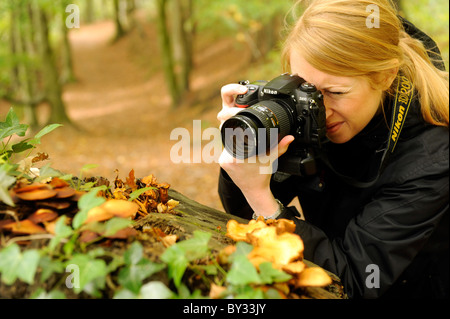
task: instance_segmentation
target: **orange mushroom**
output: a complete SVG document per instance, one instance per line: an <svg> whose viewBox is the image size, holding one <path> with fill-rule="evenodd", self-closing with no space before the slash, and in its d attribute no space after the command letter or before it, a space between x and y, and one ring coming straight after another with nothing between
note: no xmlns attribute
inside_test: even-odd
<svg viewBox="0 0 450 319"><path fill-rule="evenodd" d="M308 267L300 273L295 283L297 287L321 287L326 286L332 283L332 279L322 268L318 267Z"/></svg>
<svg viewBox="0 0 450 319"><path fill-rule="evenodd" d="M10 223L2 226L3 229L7 229L16 234L29 234L46 233L45 229L39 226L30 220L26 219L26 220L15 222Z"/></svg>
<svg viewBox="0 0 450 319"><path fill-rule="evenodd" d="M247 241L247 234L255 230L255 229L266 228L267 226L265 222L261 220L252 220L247 224L241 224L239 223L235 220L232 219L227 222L226 228L227 226L227 231L226 235L232 239L236 241Z"/></svg>
<svg viewBox="0 0 450 319"><path fill-rule="evenodd" d="M302 257L303 249L304 249L303 242L298 235L290 233L284 233L278 236L276 227L267 227L265 228L257 229L246 235L249 241L254 247L248 256L249 260L255 259L254 263L258 264L263 260L268 261L273 263L274 267L278 268L282 265L286 265Z"/></svg>
<svg viewBox="0 0 450 319"><path fill-rule="evenodd" d="M37 210L26 219L30 220L35 223L40 223L48 221L51 221L55 219L59 216L56 212L50 209L48 209L42 208Z"/></svg>

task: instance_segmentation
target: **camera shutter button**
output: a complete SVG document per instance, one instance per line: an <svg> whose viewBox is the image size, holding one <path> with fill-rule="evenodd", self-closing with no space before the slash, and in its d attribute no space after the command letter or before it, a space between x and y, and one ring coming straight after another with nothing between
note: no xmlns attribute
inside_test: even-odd
<svg viewBox="0 0 450 319"><path fill-rule="evenodd" d="M303 82L300 87L302 91L307 92L315 92L316 90L316 88L314 84L307 82Z"/></svg>

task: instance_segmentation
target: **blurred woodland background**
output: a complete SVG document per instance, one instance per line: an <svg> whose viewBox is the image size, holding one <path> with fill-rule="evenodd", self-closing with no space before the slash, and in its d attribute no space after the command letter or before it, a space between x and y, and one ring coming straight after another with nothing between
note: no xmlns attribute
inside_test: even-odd
<svg viewBox="0 0 450 319"><path fill-rule="evenodd" d="M64 125L44 138L38 152L46 152L53 168L75 176L103 176L112 182L117 175L123 179L133 168L137 178L154 174L160 182L167 182L175 189L205 205L222 209L217 194L218 163L173 163L170 158L170 149L178 141L170 140L172 130L180 126L193 133L193 120L201 120L202 129L219 126L215 116L221 107L220 89L224 84L244 80L270 79L281 73L279 51L284 32L284 25L293 0L269 1L251 0L0 0L0 120L3 121L11 105L24 121L36 130L47 123L59 123ZM448 70L449 22L449 5L447 0L398 0L398 5L402 14L432 37L438 43ZM198 145L191 148L191 157L202 149ZM210 141L202 141L203 146Z"/></svg>

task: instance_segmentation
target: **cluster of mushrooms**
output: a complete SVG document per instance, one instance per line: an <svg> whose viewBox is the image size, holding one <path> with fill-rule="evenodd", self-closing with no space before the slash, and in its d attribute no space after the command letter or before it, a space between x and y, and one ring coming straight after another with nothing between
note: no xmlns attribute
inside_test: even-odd
<svg viewBox="0 0 450 319"><path fill-rule="evenodd" d="M241 224L234 220L229 220L227 224L227 236L236 241L244 241L252 245L253 249L247 256L249 260L257 269L262 262L271 262L273 267L283 271L291 275L292 277L288 284L292 285L296 288L311 287L322 287L332 284L332 279L321 267L307 267L303 260L303 255L304 247L302 239L298 235L294 233L296 227L294 222L286 219L270 220L266 221L261 217L256 220L252 220L247 224ZM222 254L229 255L235 251L236 246L230 245L223 250Z"/></svg>
<svg viewBox="0 0 450 319"><path fill-rule="evenodd" d="M14 202L16 207L3 211L10 216L0 220L0 231L5 231L14 236L23 235L28 236L42 234L55 234L54 229L59 218L64 215L66 219L66 223L70 224L73 218L78 211L78 201L86 192L78 190L66 181L54 176L50 181L32 182L25 179L20 179L10 191L10 195ZM137 234L136 229L129 227L121 229L115 233L105 235L105 230L101 224L115 217L136 220L152 212L167 213L174 213L174 208L180 203L168 197L169 183L158 183L154 176L150 175L141 179L135 179L133 169L124 182L116 177L114 190L100 191L98 195L103 197L107 200L102 204L89 210L83 225L80 241L89 242L101 236L108 238L124 239ZM129 198L134 191L145 188L144 192L135 197ZM102 183L109 186L109 181L103 179Z"/></svg>

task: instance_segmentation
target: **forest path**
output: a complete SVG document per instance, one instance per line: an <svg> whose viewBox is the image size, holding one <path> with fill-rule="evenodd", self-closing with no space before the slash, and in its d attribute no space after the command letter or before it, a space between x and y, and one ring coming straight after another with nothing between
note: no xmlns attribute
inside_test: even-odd
<svg viewBox="0 0 450 319"><path fill-rule="evenodd" d="M219 168L218 163L172 163L169 150L178 142L170 140L170 133L177 127L185 128L192 132L194 119L201 120L202 128L217 127L216 115L220 107L220 92L217 88L224 84L225 78L233 78L233 70L239 69L245 61L237 64L238 52L230 50L230 42L226 40L207 45L196 56L196 68L192 78L193 94L207 88L212 99L201 105L190 107L183 106L176 110L170 108L170 101L165 84L160 64L157 37L151 26L142 25L124 38L113 43L114 27L113 22L105 21L85 26L71 31L70 38L73 54L74 69L77 82L65 86L63 96L69 116L80 131L68 126L59 128L44 138L38 151L49 153L52 168L78 176L82 167L87 164L98 164L97 168L90 170L86 175L107 177L112 183L118 172L120 178L125 178L132 168L137 178L154 174L160 182L168 182L172 188L201 203L214 208L222 209L217 193L217 179ZM45 116L45 107L40 112L41 116ZM213 81L215 85L207 85Z"/></svg>

